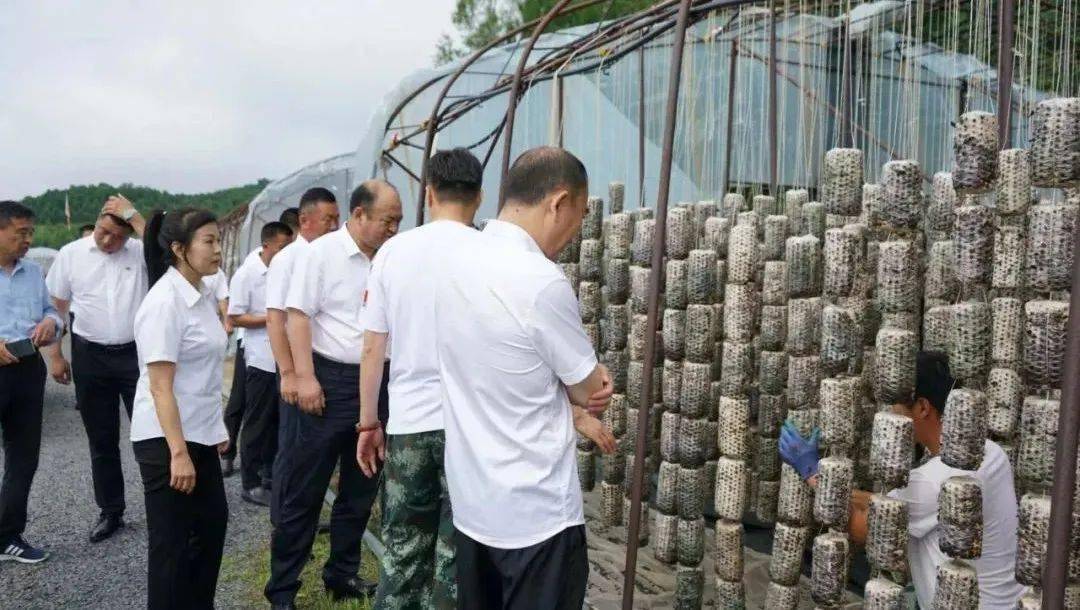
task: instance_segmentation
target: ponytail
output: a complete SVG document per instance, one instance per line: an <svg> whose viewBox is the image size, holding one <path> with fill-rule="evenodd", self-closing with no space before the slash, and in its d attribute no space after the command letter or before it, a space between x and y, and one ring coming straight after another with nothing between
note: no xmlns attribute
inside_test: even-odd
<svg viewBox="0 0 1080 610"><path fill-rule="evenodd" d="M190 245L196 231L207 224L216 223L216 217L209 210L194 208L184 208L169 212L158 210L153 213L144 230L144 257L148 274L149 285L153 286L166 272L170 266L176 266L177 259L171 247L173 243L179 243L186 247Z"/></svg>

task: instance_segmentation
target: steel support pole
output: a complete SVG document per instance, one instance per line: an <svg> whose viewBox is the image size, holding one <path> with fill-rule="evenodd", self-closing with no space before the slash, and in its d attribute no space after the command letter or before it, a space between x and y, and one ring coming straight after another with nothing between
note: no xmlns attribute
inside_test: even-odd
<svg viewBox="0 0 1080 610"><path fill-rule="evenodd" d="M725 158L722 194L726 195L730 190L731 162L732 157L734 116L735 108L735 95L737 75L738 55L738 38L732 38L729 66L729 75L727 93L727 109L725 139Z"/></svg>
<svg viewBox="0 0 1080 610"><path fill-rule="evenodd" d="M1051 510L1045 568L1042 581L1043 587L1042 608L1063 608L1070 548L1074 491L1076 483L1077 444L1080 433L1080 288L1080 256L1074 256L1072 267L1072 287L1070 299L1070 310L1059 414L1053 484L1051 495ZM1074 230L1074 248L1080 241L1080 223Z"/></svg>
<svg viewBox="0 0 1080 610"><path fill-rule="evenodd" d="M845 24L840 30L843 37L841 41L842 46L842 73L840 131L840 147L854 147L852 124L854 115L853 100L853 86L854 72L850 33L851 24L850 11Z"/></svg>
<svg viewBox="0 0 1080 610"><path fill-rule="evenodd" d="M1001 0L999 6L999 20L998 67L997 72L998 80L997 107L999 134L999 145L1001 149L1011 148L1012 85L1014 61L1015 17L1015 0Z"/></svg>
<svg viewBox="0 0 1080 610"><path fill-rule="evenodd" d="M450 75L436 99L426 125L426 132L424 152L421 164L419 195L416 216L416 226L422 225L424 221L426 178L427 163L433 151L434 139L439 127L439 114L442 104L452 87L467 70L471 66L492 49L504 43L535 25L537 21L533 20L516 28L497 38L475 52L467 59ZM567 8L566 13L568 13L599 4L606 0L586 0Z"/></svg>
<svg viewBox="0 0 1080 610"><path fill-rule="evenodd" d="M651 407L653 370L655 366L655 336L658 328L660 283L666 239L666 218L668 204L684 45L692 0L682 0L679 8L672 46L657 198L648 302L647 323L643 371L643 382L635 442L635 457L631 485L631 503L628 527L622 605L623 610L632 610L636 581L636 570L644 478L644 458L647 454L648 422Z"/></svg>
<svg viewBox="0 0 1080 610"><path fill-rule="evenodd" d="M776 0L770 0L769 7L770 14L768 35L769 43L769 63L768 104L769 154L769 173L770 185L769 196L778 197L778 123L777 116L778 112L777 51L777 42L776 27L777 23Z"/></svg>
<svg viewBox="0 0 1080 610"><path fill-rule="evenodd" d="M521 85L522 75L527 65L528 59L537 40L551 22L562 12L563 8L569 4L570 0L559 0L555 6L540 20L523 49L508 93L509 99L506 117L506 126L504 130L504 144L500 174L498 208L500 212L505 202L505 185L510 165L513 134L518 99L521 93Z"/></svg>

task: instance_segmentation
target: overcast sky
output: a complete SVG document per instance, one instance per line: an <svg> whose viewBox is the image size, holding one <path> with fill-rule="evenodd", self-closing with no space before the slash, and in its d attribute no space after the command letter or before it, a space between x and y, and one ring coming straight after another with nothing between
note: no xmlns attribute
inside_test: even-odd
<svg viewBox="0 0 1080 610"><path fill-rule="evenodd" d="M431 66L438 35L449 30L453 0L216 1L0 0L0 199L17 198L70 184L131 182L179 192L201 192L287 174L303 165L356 148L372 112L399 79L416 69Z"/></svg>

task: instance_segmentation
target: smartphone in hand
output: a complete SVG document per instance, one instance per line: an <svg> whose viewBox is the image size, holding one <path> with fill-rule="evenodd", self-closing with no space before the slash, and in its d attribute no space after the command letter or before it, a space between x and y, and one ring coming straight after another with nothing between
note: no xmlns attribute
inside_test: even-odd
<svg viewBox="0 0 1080 610"><path fill-rule="evenodd" d="M35 356L38 351L36 347L29 338L26 338L4 344L6 348L11 355L20 360Z"/></svg>

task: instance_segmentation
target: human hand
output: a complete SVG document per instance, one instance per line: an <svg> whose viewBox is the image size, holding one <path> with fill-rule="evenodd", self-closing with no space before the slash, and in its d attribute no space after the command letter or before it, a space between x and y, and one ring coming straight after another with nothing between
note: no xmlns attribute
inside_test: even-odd
<svg viewBox="0 0 1080 610"><path fill-rule="evenodd" d="M795 469L798 474L804 481L816 475L818 471L820 430L815 428L809 439L804 439L791 422L785 422L782 428L779 444L779 451L783 460Z"/></svg>
<svg viewBox="0 0 1080 610"><path fill-rule="evenodd" d="M617 447L615 438L612 433L600 420L593 416L588 414L583 414L574 419L574 426L578 433L594 442L603 454L610 454L614 453Z"/></svg>
<svg viewBox="0 0 1080 610"><path fill-rule="evenodd" d="M313 415L322 415L324 404L324 395L320 384L313 374L309 376L299 377L297 381L297 404L303 412Z"/></svg>
<svg viewBox="0 0 1080 610"><path fill-rule="evenodd" d="M219 455L223 455L227 453L231 445L231 440L227 439L221 442L216 445Z"/></svg>
<svg viewBox="0 0 1080 610"><path fill-rule="evenodd" d="M177 455L172 457L170 463L170 486L180 492L186 494L191 494L194 489L196 481L195 469L189 455L185 451L183 454Z"/></svg>
<svg viewBox="0 0 1080 610"><path fill-rule="evenodd" d="M6 349L6 343L0 340L0 366L4 366L14 364L20 361Z"/></svg>
<svg viewBox="0 0 1080 610"><path fill-rule="evenodd" d="M71 380L71 370L70 365L64 357L58 355L51 359L50 366L50 374L55 381L63 385L68 385Z"/></svg>
<svg viewBox="0 0 1080 610"><path fill-rule="evenodd" d="M284 401L289 404L294 405L298 404L298 394L297 379L294 373L281 373L280 392L281 396Z"/></svg>
<svg viewBox="0 0 1080 610"><path fill-rule="evenodd" d="M51 316L46 316L36 325L30 334L29 338L34 345L38 347L52 343L56 337L56 322Z"/></svg>
<svg viewBox="0 0 1080 610"><path fill-rule="evenodd" d="M381 425L373 429L359 432L357 443L357 462L364 475L373 479L378 473L379 463L385 461L385 439Z"/></svg>
<svg viewBox="0 0 1080 610"><path fill-rule="evenodd" d="M126 213L130 210L137 212L132 204L127 198L120 194L116 194L109 197L104 205L102 209L102 214L109 214L124 219Z"/></svg>
<svg viewBox="0 0 1080 610"><path fill-rule="evenodd" d="M606 410L613 392L613 383L609 371L602 363L597 366L601 370L602 388L592 395L585 406L589 413L598 417Z"/></svg>

